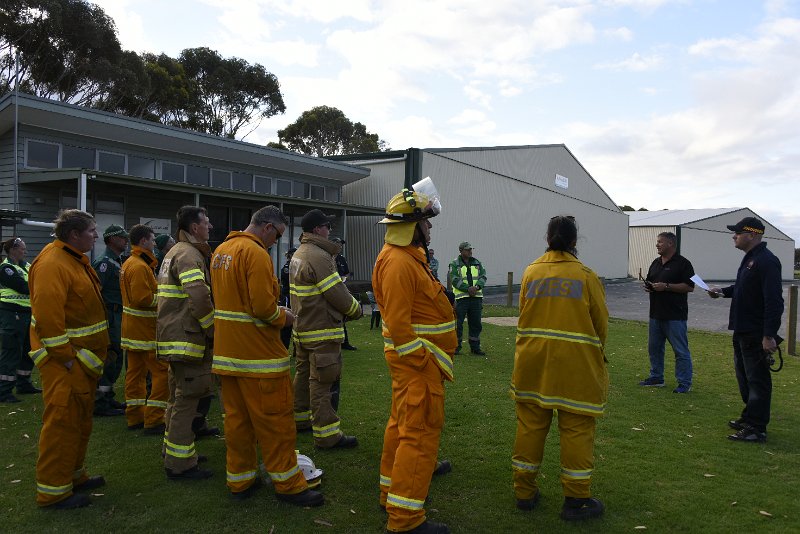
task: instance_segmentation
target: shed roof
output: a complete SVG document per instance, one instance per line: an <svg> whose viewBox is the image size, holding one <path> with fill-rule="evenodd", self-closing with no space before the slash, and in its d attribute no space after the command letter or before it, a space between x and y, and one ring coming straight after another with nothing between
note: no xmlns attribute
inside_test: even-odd
<svg viewBox="0 0 800 534"><path fill-rule="evenodd" d="M698 209L647 211L624 211L629 217L629 227L650 226L678 226L693 223L729 213L742 210L743 208L734 207L736 208L720 208Z"/></svg>

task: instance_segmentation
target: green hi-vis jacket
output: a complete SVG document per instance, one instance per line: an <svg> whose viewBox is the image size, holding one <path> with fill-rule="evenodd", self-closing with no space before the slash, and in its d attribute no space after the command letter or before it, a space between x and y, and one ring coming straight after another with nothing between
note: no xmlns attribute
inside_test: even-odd
<svg viewBox="0 0 800 534"><path fill-rule="evenodd" d="M456 300L470 296L467 291L471 284L479 288L474 297L483 297L482 290L486 283L487 279L486 272L481 262L473 257L469 259L469 264L466 264L460 255L450 263L448 275L451 281L452 289L455 295ZM469 283L469 274L472 279L472 284Z"/></svg>
<svg viewBox="0 0 800 534"><path fill-rule="evenodd" d="M512 395L516 401L536 403L542 407L593 416L602 416L607 399L609 381L604 351L608 329L608 314L603 286L594 272L568 253L549 251L529 265L524 272L520 293L520 316L517 330L515 360L512 381Z"/></svg>

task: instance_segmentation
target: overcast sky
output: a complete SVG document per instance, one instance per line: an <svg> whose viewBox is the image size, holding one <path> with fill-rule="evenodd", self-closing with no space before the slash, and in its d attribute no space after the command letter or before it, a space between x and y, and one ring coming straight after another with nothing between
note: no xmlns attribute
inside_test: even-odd
<svg viewBox="0 0 800 534"><path fill-rule="evenodd" d="M261 144L277 140L277 132L313 106L338 106L351 120L362 122L395 149L564 143L617 204L650 209L749 207L800 243L800 179L800 0L191 0L96 0L115 21L124 48L178 56L182 49L203 46L265 66L278 77L288 111L265 122L245 140Z"/></svg>

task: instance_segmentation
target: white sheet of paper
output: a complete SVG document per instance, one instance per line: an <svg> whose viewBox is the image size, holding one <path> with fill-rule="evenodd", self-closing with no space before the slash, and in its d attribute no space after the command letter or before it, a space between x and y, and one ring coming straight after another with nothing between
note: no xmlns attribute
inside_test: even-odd
<svg viewBox="0 0 800 534"><path fill-rule="evenodd" d="M709 287L703 280L699 275L696 274L690 278L696 285L703 289L707 291L709 290Z"/></svg>

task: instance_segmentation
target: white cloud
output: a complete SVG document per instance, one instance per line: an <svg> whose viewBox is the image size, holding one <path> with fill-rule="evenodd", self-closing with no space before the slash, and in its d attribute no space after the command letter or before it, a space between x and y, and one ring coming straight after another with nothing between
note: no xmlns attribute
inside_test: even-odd
<svg viewBox="0 0 800 534"><path fill-rule="evenodd" d="M643 56L635 52L632 56L621 61L601 63L595 64L593 68L599 70L622 71L642 72L656 69L663 63L663 58L658 55Z"/></svg>
<svg viewBox="0 0 800 534"><path fill-rule="evenodd" d="M603 31L603 35L608 38L614 40L625 42L629 42L633 40L634 36L633 31L626 27L621 27L617 28L610 28Z"/></svg>
<svg viewBox="0 0 800 534"><path fill-rule="evenodd" d="M480 89L481 82L473 81L466 85L463 90L469 100L487 109L491 109L491 96Z"/></svg>

